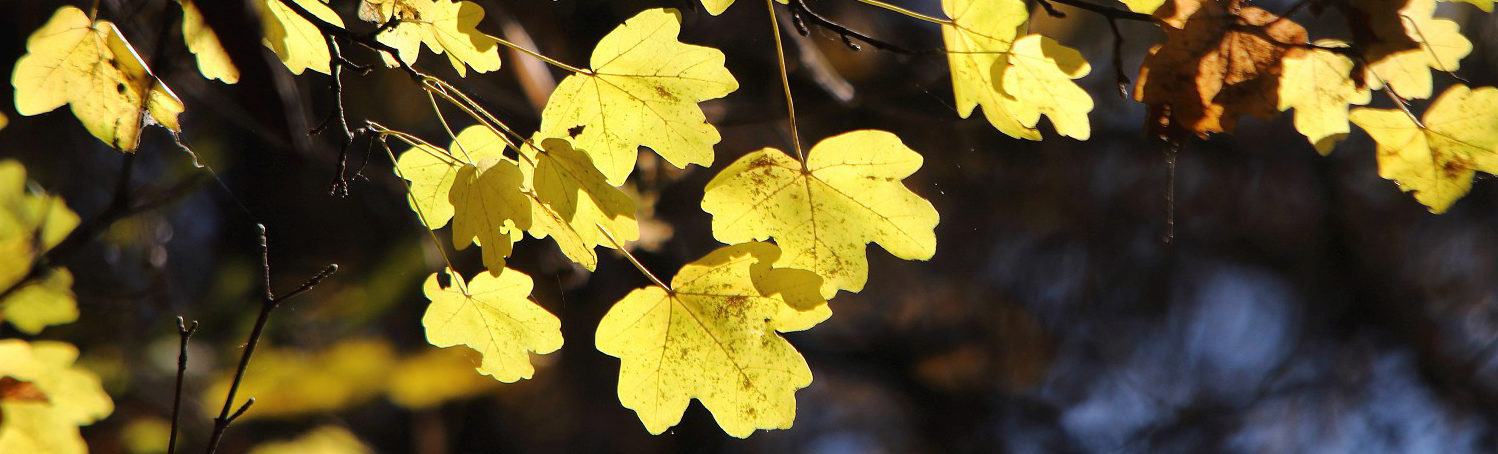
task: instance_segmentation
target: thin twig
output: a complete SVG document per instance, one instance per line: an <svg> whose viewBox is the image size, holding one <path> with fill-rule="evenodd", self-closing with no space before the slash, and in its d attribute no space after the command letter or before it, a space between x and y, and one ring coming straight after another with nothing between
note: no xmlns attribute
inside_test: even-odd
<svg viewBox="0 0 1498 454"><path fill-rule="evenodd" d="M1157 21L1154 17L1148 14L1139 13L1128 10L1095 4L1084 0L1041 0L1040 3L1045 7L1050 8L1049 2L1067 5L1101 15L1108 18L1115 19L1149 22L1153 23ZM1056 17L1063 17L1064 15Z"/></svg>
<svg viewBox="0 0 1498 454"><path fill-rule="evenodd" d="M186 324L183 317L179 315L176 320L179 333L180 346L175 385L168 447L167 454L174 454L177 438L179 432L180 410L184 378L187 367L188 349L188 343L191 336L195 333L199 326L198 320L193 321L190 325Z"/></svg>
<svg viewBox="0 0 1498 454"><path fill-rule="evenodd" d="M787 6L791 13L793 22L797 27L797 32L804 36L808 35L809 31L806 27L806 22L831 31L839 36L844 44L852 50L861 50L860 46L852 41L856 39L874 47L875 49L908 55L916 55L918 52L892 43L875 38L834 21L811 10L805 0L789 0Z"/></svg>
<svg viewBox="0 0 1498 454"><path fill-rule="evenodd" d="M251 398L231 413L235 397L242 382L252 356L272 312L283 302L312 288L338 270L338 266L334 263L305 281L302 285L281 297L276 297L270 286L271 269L268 254L268 244L265 227L257 224L258 246L261 259L264 293L259 313L249 336L227 393L223 407L218 417L214 418L214 426L205 453L211 454L215 452L226 429L254 403L255 399Z"/></svg>

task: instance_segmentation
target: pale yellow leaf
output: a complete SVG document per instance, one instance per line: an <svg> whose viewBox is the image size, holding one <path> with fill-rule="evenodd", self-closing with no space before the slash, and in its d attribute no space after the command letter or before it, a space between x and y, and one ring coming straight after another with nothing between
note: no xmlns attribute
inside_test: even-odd
<svg viewBox="0 0 1498 454"><path fill-rule="evenodd" d="M808 329L831 315L819 293L819 277L802 269L772 268L781 252L770 243L748 243L723 247L683 267L671 281L672 290L654 286L634 290L614 305L599 323L595 339L597 350L621 359L618 392L622 405L635 411L648 431L657 435L678 422L691 399L696 398L708 409L726 433L745 438L756 429L789 428L795 420L795 391L810 384L812 375L802 355L777 333Z"/></svg>
<svg viewBox="0 0 1498 454"><path fill-rule="evenodd" d="M1367 132L1376 142L1380 177L1393 180L1434 213L1442 213L1470 190L1475 171L1498 174L1498 121L1493 121L1492 113L1498 110L1498 89L1486 86L1474 90L1458 83L1447 89L1425 112L1422 122L1418 124L1403 111L1396 109L1357 108L1351 112L1351 121Z"/></svg>
<svg viewBox="0 0 1498 454"><path fill-rule="evenodd" d="M316 25L303 18L279 0L252 0L251 2L258 10L265 32L264 41L280 58L285 66L294 74L300 74L308 69L325 74L329 74L330 54L325 38ZM344 25L339 15L325 4L317 0L291 0L326 23L342 28Z"/></svg>
<svg viewBox="0 0 1498 454"><path fill-rule="evenodd" d="M571 137L575 147L586 152L612 185L621 185L634 168L639 146L649 147L673 165L683 168L689 164L708 165L713 161L713 146L721 139L715 127L707 123L697 103L724 96L738 88L738 83L723 65L725 56L718 49L681 43L676 39L680 29L680 13L672 9L649 9L638 14L600 40L591 57L591 71L567 76L551 95L543 112L539 137ZM569 133L580 127L576 135Z"/></svg>
<svg viewBox="0 0 1498 454"><path fill-rule="evenodd" d="M422 319L428 341L439 348L465 344L483 355L482 363L477 367L478 372L507 383L530 378L534 371L527 352L546 354L559 349L563 343L559 319L529 299L532 283L530 277L519 271L506 268L496 272L479 273L464 286L454 285L442 288L435 273L424 283L424 292L431 303Z"/></svg>
<svg viewBox="0 0 1498 454"><path fill-rule="evenodd" d="M184 40L190 52L194 54L199 70L205 78L220 80L225 83L234 84L239 80L239 72L223 48L215 32L208 27L192 0L179 0L183 11L182 30Z"/></svg>
<svg viewBox="0 0 1498 454"><path fill-rule="evenodd" d="M1346 137L1349 131L1348 118L1348 106L1367 104L1371 99L1371 92L1353 81L1350 74L1355 66L1350 58L1328 50L1312 49L1289 52L1282 62L1283 70L1279 85L1278 100L1280 110L1295 108L1294 122L1296 129L1323 155L1329 154L1335 145ZM1323 40L1316 43L1322 46L1342 47L1343 43Z"/></svg>
<svg viewBox="0 0 1498 454"><path fill-rule="evenodd" d="M867 279L868 267L865 251L868 243L877 242L894 256L906 259L925 260L933 256L936 246L934 229L940 218L931 203L907 189L902 180L921 168L923 157L903 144L897 136L885 131L859 130L824 139L808 152L806 167L780 150L768 148L749 154L730 165L706 185L701 207L713 216L713 236L726 244L773 238L784 252L783 266L813 271L824 279L822 294L830 298L838 290L861 291Z"/></svg>
<svg viewBox="0 0 1498 454"><path fill-rule="evenodd" d="M17 61L12 78L17 112L23 115L38 115L70 103L72 112L93 135L121 151L133 151L138 147L141 129L146 125L157 124L178 131L177 116L184 110L181 101L152 74L113 24L107 21L91 22L83 11L71 6L60 7L49 21L27 39L27 53Z"/></svg>

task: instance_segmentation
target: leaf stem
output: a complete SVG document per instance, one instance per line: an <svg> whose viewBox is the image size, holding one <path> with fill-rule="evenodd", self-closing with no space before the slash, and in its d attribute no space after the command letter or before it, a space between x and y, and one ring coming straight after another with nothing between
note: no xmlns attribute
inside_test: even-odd
<svg viewBox="0 0 1498 454"><path fill-rule="evenodd" d="M484 35L495 40L500 44L509 48L528 55L539 60L557 67L574 73L583 74L592 74L592 71L576 67L562 62L535 51L511 42L499 37L485 33Z"/></svg>
<svg viewBox="0 0 1498 454"><path fill-rule="evenodd" d="M802 166L805 170L805 157L800 140L795 112L794 102L790 86L786 62L779 24L776 15L774 0L765 0L770 16L778 66L786 103L790 131L793 143L793 147Z"/></svg>
<svg viewBox="0 0 1498 454"><path fill-rule="evenodd" d="M955 21L948 19L940 18L923 14L898 6L878 0L856 0L856 1L895 12L917 19L924 21L941 25L954 25Z"/></svg>
<svg viewBox="0 0 1498 454"><path fill-rule="evenodd" d="M423 228L450 271L455 269L442 244L435 234L423 211L411 193L411 181L405 177L400 169L396 164L397 161L390 147L382 135L379 141L390 159L394 173L401 179L406 189L407 198L422 224ZM469 295L463 279L452 279L465 295ZM372 127L384 128L371 122ZM391 134L396 137L404 139L401 135ZM385 130L394 133L398 131ZM451 273L457 274L455 270Z"/></svg>
<svg viewBox="0 0 1498 454"><path fill-rule="evenodd" d="M426 90L429 102L440 123L453 142L464 155L465 160L472 163L473 159L470 155L458 140L456 135L435 100L435 96L430 90ZM448 150L449 155L452 150Z"/></svg>
<svg viewBox="0 0 1498 454"><path fill-rule="evenodd" d="M638 270L656 285L664 289L669 293L674 293L674 290L651 272L625 247L615 239L615 238L607 229L600 225L595 226L605 235L618 251L622 253Z"/></svg>

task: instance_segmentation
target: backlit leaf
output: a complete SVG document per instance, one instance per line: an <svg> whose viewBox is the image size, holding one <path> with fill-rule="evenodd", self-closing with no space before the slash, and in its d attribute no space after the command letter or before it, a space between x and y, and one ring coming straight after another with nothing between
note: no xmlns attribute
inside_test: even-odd
<svg viewBox="0 0 1498 454"><path fill-rule="evenodd" d="M770 243L748 243L723 247L683 267L672 280L672 290L654 286L636 289L615 304L599 323L595 339L597 350L621 359L618 393L622 405L635 411L648 431L657 434L678 423L691 399L696 398L708 409L726 433L745 438L756 429L789 428L795 420L795 390L808 386L813 378L804 359L792 345L776 333L808 329L831 315L819 293L819 277L802 269L774 268L780 250Z"/></svg>
<svg viewBox="0 0 1498 454"><path fill-rule="evenodd" d="M432 408L449 401L475 396L495 388L499 382L474 372L483 358L478 353L467 347L451 347L447 348L428 348L415 355L400 360L391 370L387 393L392 402L406 409L417 410Z"/></svg>
<svg viewBox="0 0 1498 454"><path fill-rule="evenodd" d="M1148 132L1170 142L1178 143L1193 135L1204 137L1210 133L1232 131L1241 114L1269 118L1280 112L1278 99L1283 59L1291 46L1306 43L1307 33L1299 24L1256 7L1211 1L1175 0L1154 12L1167 36L1164 43L1153 48L1142 64L1133 97L1149 107Z"/></svg>
<svg viewBox="0 0 1498 454"><path fill-rule="evenodd" d="M205 78L220 80L225 83L234 84L239 80L239 72L223 48L215 32L208 27L192 0L179 0L183 11L182 30L184 40L190 52L195 55L198 68Z"/></svg>
<svg viewBox="0 0 1498 454"><path fill-rule="evenodd" d="M355 339L342 341L320 351L305 351L264 345L256 351L237 396L256 398L255 404L243 415L244 419L324 414L365 403L379 396L386 386L389 371L395 360L395 353L387 341L376 339ZM226 370L221 371L201 396L202 411L206 414L218 415L233 376L233 364L229 363Z"/></svg>
<svg viewBox="0 0 1498 454"><path fill-rule="evenodd" d="M1439 0L1445 2L1463 2L1471 4L1486 12L1492 12L1493 10L1494 0Z"/></svg>
<svg viewBox="0 0 1498 454"><path fill-rule="evenodd" d="M1078 52L1049 38L1034 34L1019 37L1028 16L1024 3L1016 0L979 1L969 0L944 0L943 7L954 23L942 26L958 111L961 117L967 118L976 106L982 106L986 117L995 128L1013 137L1039 141L1041 136L1035 128L1042 114L1049 117L1058 134L1084 140L1091 136L1087 115L1094 106L1091 97L1072 81L1090 73L1090 67Z"/></svg>
<svg viewBox="0 0 1498 454"><path fill-rule="evenodd" d="M1452 86L1430 105L1419 125L1403 111L1396 109L1357 108L1351 112L1351 121L1366 131L1376 142L1380 176L1396 181L1403 190L1410 192L1433 213L1442 213L1470 190L1475 171L1498 174L1498 122L1493 121L1491 114L1498 110L1498 89L1486 86L1473 90L1459 84Z"/></svg>
<svg viewBox="0 0 1498 454"><path fill-rule="evenodd" d="M250 449L249 454L370 454L375 452L363 443L353 434L346 429L338 426L329 425L316 428L292 440L263 442Z"/></svg>
<svg viewBox="0 0 1498 454"><path fill-rule="evenodd" d="M493 159L501 159L505 144L485 127L472 126L459 133L452 146L447 150L424 144L410 149L402 153L396 163L399 174L410 183L411 204L414 211L418 212L429 228L436 230L446 225L453 216L454 208L448 196L459 171L468 163L477 163Z"/></svg>
<svg viewBox="0 0 1498 454"><path fill-rule="evenodd" d="M612 185L621 185L634 168L639 146L649 147L673 165L684 168L688 164L709 165L713 159L713 146L721 139L716 129L708 123L696 103L724 96L738 88L738 83L723 65L725 56L717 49L680 43L677 39L680 28L680 13L673 9L651 9L639 13L601 39L590 58L591 71L570 75L560 83L549 99L543 113L539 137L572 137L574 147L587 153ZM571 136L568 131L583 126L581 133Z"/></svg>
<svg viewBox="0 0 1498 454"><path fill-rule="evenodd" d="M1348 104L1361 105L1371 101L1371 92L1365 87L1361 87L1349 76L1356 64L1349 58L1331 51L1318 49L1298 49L1287 54L1284 59L1278 99L1280 110L1295 108L1294 125L1322 155L1329 154L1335 145L1346 137L1349 131L1348 118ZM1318 41L1318 45L1343 47L1344 43L1329 41Z"/></svg>
<svg viewBox="0 0 1498 454"><path fill-rule="evenodd" d="M555 138L541 140L541 151L528 146L524 149L535 164L522 163L521 170L527 174L527 183L541 206L536 207L539 214L533 217L531 233L539 238L550 235L555 238L567 256L590 270L595 268L597 260L594 248L598 246L615 248L614 241L622 243L638 240L639 229L635 214L635 203L633 198L608 183L605 176L595 167L586 152L572 148L568 140ZM564 244L573 235L579 244L573 248ZM558 222L539 222L538 217L552 219ZM609 240L600 228L607 230L614 240Z"/></svg>
<svg viewBox="0 0 1498 454"><path fill-rule="evenodd" d="M113 24L107 21L91 22L83 11L71 6L60 7L49 21L27 39L27 53L17 61L12 78L17 112L23 115L35 115L51 111L68 103L73 113L94 136L122 151L133 151L138 147L140 130L148 124L157 124L178 131L177 116L184 108L179 99L152 74Z"/></svg>
<svg viewBox="0 0 1498 454"><path fill-rule="evenodd" d="M40 341L32 343L17 339L0 340L0 380L7 378L29 384L32 392L39 392L46 399L26 398L0 398L0 452L80 454L88 452L77 426L89 425L113 412L113 402L103 390L98 377L93 373L74 365L78 352L73 345L51 341Z"/></svg>
<svg viewBox="0 0 1498 454"><path fill-rule="evenodd" d="M527 352L544 354L554 352L563 345L559 319L529 299L532 283L530 277L519 271L505 268L496 273L480 273L467 283L466 288L457 284L442 288L435 273L424 283L424 292L431 303L422 319L430 344L440 347L467 345L480 353L484 359L476 369L481 373L507 383L530 378L534 371Z"/></svg>
<svg viewBox="0 0 1498 454"><path fill-rule="evenodd" d="M860 292L867 278L866 244L875 241L897 258L925 260L933 256L936 246L934 229L940 218L931 203L907 189L902 181L922 166L922 156L905 146L897 136L886 131L859 130L824 139L809 151L805 166L778 149L768 148L746 155L729 166L707 184L701 207L713 216L712 227L715 238L727 244L773 238L785 255L780 265L817 272L825 281L820 292L829 299L839 289Z"/></svg>
<svg viewBox="0 0 1498 454"><path fill-rule="evenodd" d="M1001 82L994 77L999 74L993 69L1012 45L1029 16L1025 4L1018 0L942 0L943 11L955 22L942 28L952 80L957 111L962 118L967 118L978 105L983 107L985 116L996 129L1012 137L1039 141L1041 135L1032 125L1026 126L1015 117L1013 102L999 87Z"/></svg>
<svg viewBox="0 0 1498 454"><path fill-rule="evenodd" d="M58 244L79 224L79 217L70 210L60 198L45 193L31 194L26 189L26 176L24 166L13 160L0 161L0 289L8 289L25 279L39 256ZM38 334L44 327L75 321L78 315L75 299L71 290L72 276L65 268L45 269L43 274L19 287L0 301L0 318L27 334Z"/></svg>
<svg viewBox="0 0 1498 454"><path fill-rule="evenodd" d="M531 226L531 211L530 200L522 191L523 177L516 163L503 157L485 157L472 164L466 164L458 169L448 193L448 200L453 208L453 246L460 250L472 243L481 245L484 265L493 272L503 269L505 257L509 257L514 242L522 238L523 232ZM459 153L466 153L466 149L459 149Z"/></svg>
<svg viewBox="0 0 1498 454"><path fill-rule="evenodd" d="M1120 0L1132 11L1145 14L1150 14L1156 11L1166 0Z"/></svg>
<svg viewBox="0 0 1498 454"><path fill-rule="evenodd" d="M292 73L299 75L308 69L325 74L329 74L330 53L325 39L318 28L278 0L253 0L252 3L257 9L265 30L264 43L273 50ZM344 24L339 16L325 4L317 0L291 0L323 21L341 28Z"/></svg>
<svg viewBox="0 0 1498 454"><path fill-rule="evenodd" d="M484 8L470 1L432 0L363 0L360 9L360 17L380 25L392 19L399 20L398 24L382 32L376 39L399 50L399 58L409 64L416 63L422 44L435 53L447 55L455 70L466 77L466 68L471 67L478 72L487 72L499 69L498 41L477 30L476 26L484 16ZM395 62L387 55L382 53L389 65L395 66Z"/></svg>
<svg viewBox="0 0 1498 454"><path fill-rule="evenodd" d="M1370 63L1367 67L1367 82L1370 88L1376 90L1388 84L1402 97L1409 99L1422 99L1430 97L1433 93L1431 70L1454 72L1459 68L1461 59L1472 52L1472 44L1460 31L1458 24L1450 20L1434 18L1435 0L1371 0L1352 3L1355 7L1364 11L1369 17L1368 23L1375 40L1365 44L1364 56Z"/></svg>

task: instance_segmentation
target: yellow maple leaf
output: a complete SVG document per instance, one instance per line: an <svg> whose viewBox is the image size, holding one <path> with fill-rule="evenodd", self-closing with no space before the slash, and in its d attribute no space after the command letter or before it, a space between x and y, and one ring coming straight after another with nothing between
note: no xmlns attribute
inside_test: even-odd
<svg viewBox="0 0 1498 454"><path fill-rule="evenodd" d="M963 118L969 117L976 106L983 106L985 118L999 131L1016 138L1039 140L1041 135L1035 128L1042 113L1049 117L1059 134L1084 140L1091 135L1086 115L1093 107L1092 98L1072 81L1090 72L1090 67L1078 52L1040 35L1030 35L1017 38L1029 16L1023 2L1015 0L980 1L974 0L943 0L943 8L953 22L942 26L958 113Z"/></svg>
<svg viewBox="0 0 1498 454"><path fill-rule="evenodd" d="M303 18L279 0L255 0L251 2L257 9L263 25L265 44L273 50L292 73L299 75L308 69L329 75L330 70L329 66L331 57L325 38L316 25ZM344 24L339 16L330 7L318 0L291 0L323 21L341 28Z"/></svg>
<svg viewBox="0 0 1498 454"><path fill-rule="evenodd" d="M635 213L635 203L633 198L608 183L605 176L597 169L585 151L574 149L569 141L557 137L540 140L541 150L528 146L524 148L531 159L520 167L526 174L527 187L532 188L538 215L533 217L531 232L537 239L551 235L568 257L591 271L596 267L597 258L594 248L600 246L615 248L615 241L622 243L638 240L639 228ZM605 235L604 230L614 237L612 241Z"/></svg>
<svg viewBox="0 0 1498 454"><path fill-rule="evenodd" d="M812 377L804 358L778 332L803 331L826 319L831 313L818 291L820 278L805 270L773 267L781 251L770 243L746 243L723 247L683 267L672 280L671 289L654 286L634 290L615 304L600 321L595 338L597 350L621 359L618 392L622 405L635 411L648 431L657 435L678 422L692 398L700 400L727 434L743 438L757 429L789 428L795 419L794 391L810 384Z"/></svg>
<svg viewBox="0 0 1498 454"><path fill-rule="evenodd" d="M1431 70L1454 72L1459 68L1461 59L1471 53L1472 44L1461 32L1458 24L1452 20L1433 18L1436 0L1381 0L1352 3L1358 8L1363 9L1371 16L1390 16L1389 10L1397 8L1387 20L1372 20L1373 33L1380 39L1368 45L1363 54L1371 63L1367 65L1367 83L1371 89L1377 90L1388 84L1402 97L1409 99L1422 99L1430 97L1433 93Z"/></svg>
<svg viewBox="0 0 1498 454"><path fill-rule="evenodd" d="M481 245L483 263L492 273L503 268L506 257L510 255L514 242L521 239L522 232L531 227L531 212L530 199L522 192L523 176L515 163L506 159L489 158L474 165L466 165L458 170L449 193L449 200L454 208L452 222L454 248L463 250L471 243Z"/></svg>
<svg viewBox="0 0 1498 454"><path fill-rule="evenodd" d="M27 192L25 169L19 162L12 160L0 161L0 290L11 288L28 276L37 257L58 244L79 224L80 218L59 198L45 193L31 194ZM0 318L27 334L38 334L44 327L75 321L78 315L75 298L71 290L72 276L66 269L47 269L42 276L19 287L0 300Z"/></svg>
<svg viewBox="0 0 1498 454"><path fill-rule="evenodd" d="M433 408L445 402L474 396L495 389L499 382L473 372L483 359L478 353L468 347L457 346L446 348L428 348L415 355L402 359L392 368L386 392L392 402L408 410L419 410Z"/></svg>
<svg viewBox="0 0 1498 454"><path fill-rule="evenodd" d="M339 426L326 425L311 430L296 438L290 440L263 442L250 449L249 454L369 454L376 452L359 440L354 434Z"/></svg>
<svg viewBox="0 0 1498 454"><path fill-rule="evenodd" d="M102 387L97 375L74 365L78 354L76 347L66 343L50 341L27 342L19 339L0 340L0 377L28 383L45 398L16 400L0 399L0 415L4 416L0 428L0 452L78 454L87 453L87 448L77 428L103 418L113 412L113 403Z"/></svg>
<svg viewBox="0 0 1498 454"><path fill-rule="evenodd" d="M1283 68L1279 86L1278 101L1280 110L1295 108L1294 124L1297 130L1304 135L1320 154L1327 155L1349 133L1348 118L1348 105L1362 105L1371 101L1371 92L1365 87L1360 87L1349 75L1355 66L1352 59L1331 51L1319 49L1297 50L1287 53L1282 62ZM1315 44L1322 46L1344 47L1345 43L1323 39Z"/></svg>
<svg viewBox="0 0 1498 454"><path fill-rule="evenodd" d="M1493 12L1494 0L1439 0L1443 2L1463 2L1471 4L1486 12Z"/></svg>
<svg viewBox="0 0 1498 454"><path fill-rule="evenodd" d="M242 416L246 419L329 413L364 403L376 398L385 389L389 371L395 360L394 350L387 341L376 339L354 339L342 341L317 352L267 346L257 349L237 395L257 399L252 408ZM230 369L221 371L201 396L202 412L218 415L233 377L232 363Z"/></svg>
<svg viewBox="0 0 1498 454"><path fill-rule="evenodd" d="M588 153L611 185L621 185L634 168L639 146L649 147L673 165L683 168L689 164L710 165L713 159L713 147L720 139L717 130L705 121L705 116L696 103L725 96L738 88L738 83L723 65L725 55L717 49L686 44L676 40L680 29L680 13L673 9L649 9L634 16L600 40L591 57L591 70L570 75L559 84L544 107L539 137L572 137L574 146ZM574 136L568 131L578 127L584 128Z"/></svg>
<svg viewBox="0 0 1498 454"><path fill-rule="evenodd" d="M205 22L200 12L191 0L178 0L183 10L182 31L184 41L190 52L194 54L200 73L207 79L217 79L229 84L238 83L239 71L223 48L216 34Z"/></svg>
<svg viewBox="0 0 1498 454"><path fill-rule="evenodd" d="M1473 90L1464 85L1456 84L1447 89L1427 110L1419 124L1404 111L1396 109L1357 108L1351 112L1351 121L1367 132L1377 143L1377 158L1380 176L1396 181L1403 190L1413 192L1416 199L1434 213L1442 213L1470 190L1475 170L1498 174L1498 122L1493 121L1489 114L1498 110L1498 88L1484 87Z"/></svg>
<svg viewBox="0 0 1498 454"><path fill-rule="evenodd" d="M73 113L94 136L122 151L133 151L138 147L140 130L146 125L157 124L178 131L177 116L184 109L180 100L152 74L113 24L107 21L92 21L80 8L64 6L57 10L49 21L27 39L27 53L17 60L12 78L17 112L23 115L35 115L51 111L68 103Z"/></svg>
<svg viewBox="0 0 1498 454"><path fill-rule="evenodd" d="M447 151L424 143L402 153L396 163L397 170L402 177L410 182L410 204L430 229L435 230L445 226L453 216L454 208L448 196L459 171L466 165L473 165L486 160L502 158L505 145L499 138L483 126L472 126L459 133Z"/></svg>
<svg viewBox="0 0 1498 454"><path fill-rule="evenodd" d="M1153 14L1166 0L1121 0L1131 11L1146 14Z"/></svg>
<svg viewBox="0 0 1498 454"><path fill-rule="evenodd" d="M447 55L455 70L462 76L466 76L466 66L480 73L498 70L501 64L497 40L477 30L476 26L485 15L481 5L468 1L434 0L365 0L361 3L360 18L380 25L394 18L400 23L382 32L376 39L399 50L399 58L408 64L416 63L422 44L435 53ZM388 64L395 66L389 55L382 54Z"/></svg>
<svg viewBox="0 0 1498 454"><path fill-rule="evenodd" d="M907 189L901 181L922 167L922 156L905 146L895 134L876 130L858 130L828 138L816 144L806 156L806 167L780 150L768 148L748 154L726 168L707 184L701 207L713 216L712 227L715 238L727 244L773 238L785 253L784 266L813 271L824 279L822 294L830 299L839 289L857 292L864 287L868 270L865 247L874 241L895 256L905 259L927 260L934 254L936 245L934 229L940 218L931 203Z"/></svg>
<svg viewBox="0 0 1498 454"><path fill-rule="evenodd" d="M428 341L439 348L465 344L480 353L484 358L476 370L505 383L530 378L534 371L527 352L544 354L554 352L563 345L559 319L529 299L532 286L532 278L519 271L506 268L497 273L480 273L464 286L454 285L445 288L441 286L435 273L429 277L424 285L424 292L431 303L422 319ZM462 278L452 272L453 279Z"/></svg>

